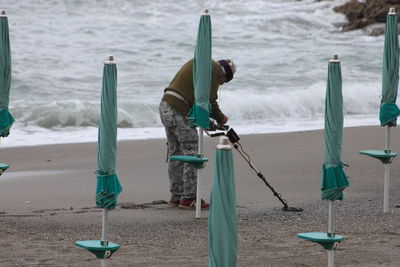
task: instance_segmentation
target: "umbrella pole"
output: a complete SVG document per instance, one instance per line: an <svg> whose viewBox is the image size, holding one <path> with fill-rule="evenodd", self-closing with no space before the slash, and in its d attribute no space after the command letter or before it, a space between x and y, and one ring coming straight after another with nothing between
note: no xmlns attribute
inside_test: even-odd
<svg viewBox="0 0 400 267"><path fill-rule="evenodd" d="M108 209L104 208L103 207L102 220L102 236L101 241L105 243L108 243L107 239L108 239L107 231L108 217ZM107 267L108 263L108 260L106 259L101 259L101 267ZM107 245L109 244L105 244L103 245Z"/></svg>
<svg viewBox="0 0 400 267"><path fill-rule="evenodd" d="M384 164L384 212L388 212L389 210L389 193L390 173L390 163L386 163L388 164ZM390 153L390 126L386 126L385 137L385 153Z"/></svg>
<svg viewBox="0 0 400 267"><path fill-rule="evenodd" d="M200 174L200 169L198 169L197 172L197 183L196 202L196 213L195 218L201 218L201 195ZM199 141L198 152L198 156L202 157L203 155L203 135L204 131L203 128L199 127Z"/></svg>
<svg viewBox="0 0 400 267"><path fill-rule="evenodd" d="M335 215L334 204L334 200L329 200L329 215L328 232L328 236L333 237L335 236ZM334 267L334 250L332 249L330 250L328 250L328 267Z"/></svg>

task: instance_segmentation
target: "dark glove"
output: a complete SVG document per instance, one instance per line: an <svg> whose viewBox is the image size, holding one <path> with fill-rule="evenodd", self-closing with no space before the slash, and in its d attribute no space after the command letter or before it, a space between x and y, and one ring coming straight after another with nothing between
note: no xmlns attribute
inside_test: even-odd
<svg viewBox="0 0 400 267"><path fill-rule="evenodd" d="M213 131L220 130L225 131L229 129L229 125L225 125L215 124L214 121L210 120L210 127L209 131Z"/></svg>

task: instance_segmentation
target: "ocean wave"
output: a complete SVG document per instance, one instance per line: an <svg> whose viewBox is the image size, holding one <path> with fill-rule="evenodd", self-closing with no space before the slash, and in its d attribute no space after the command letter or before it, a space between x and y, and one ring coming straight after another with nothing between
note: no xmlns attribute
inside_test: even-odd
<svg viewBox="0 0 400 267"><path fill-rule="evenodd" d="M225 90L221 92L219 100L222 110L234 121L241 123L245 121L265 121L277 119L285 120L306 119L315 120L324 116L326 82L322 81L301 89L286 91L275 88L270 88L262 92L247 90ZM49 102L29 102L19 101L10 108L19 125L31 126L33 125L49 129L60 127L86 127L90 126L97 127L99 119L99 102L75 100L62 101L58 100ZM136 128L161 126L158 111L158 106L160 99L136 101L123 99L119 101L118 114L118 128ZM344 115L366 115L376 113L379 107L379 83L351 83L343 85Z"/></svg>
<svg viewBox="0 0 400 267"><path fill-rule="evenodd" d="M68 100L66 101L38 102L23 102L19 101L14 105L10 109L13 115L17 119L16 127L38 126L43 128L50 129L75 126L76 127L88 127L90 126L97 127L99 122L100 110L99 102L90 102L78 100ZM158 114L158 104L146 104L139 102L126 102L119 105L118 112L118 119L117 126L121 128L136 128L152 126L156 125L161 126Z"/></svg>

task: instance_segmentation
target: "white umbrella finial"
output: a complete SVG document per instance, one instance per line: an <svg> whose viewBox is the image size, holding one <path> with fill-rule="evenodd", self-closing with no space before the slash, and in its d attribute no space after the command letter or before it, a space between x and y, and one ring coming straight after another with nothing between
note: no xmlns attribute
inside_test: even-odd
<svg viewBox="0 0 400 267"><path fill-rule="evenodd" d="M116 64L114 60L114 57L113 56L110 56L105 60L104 64L113 65L115 65Z"/></svg>
<svg viewBox="0 0 400 267"><path fill-rule="evenodd" d="M7 17L6 11L5 10L1 10L0 13L0 17Z"/></svg>
<svg viewBox="0 0 400 267"><path fill-rule="evenodd" d="M329 62L340 63L340 61L338 55L333 55Z"/></svg>
<svg viewBox="0 0 400 267"><path fill-rule="evenodd" d="M230 144L229 143L229 139L225 136L221 136L220 139L218 146L217 144L217 149L227 150L231 150L232 148Z"/></svg>
<svg viewBox="0 0 400 267"><path fill-rule="evenodd" d="M388 15L396 15L396 11L394 7L393 7L389 9Z"/></svg>
<svg viewBox="0 0 400 267"><path fill-rule="evenodd" d="M210 14L209 15L209 10L207 9L205 9L202 15L205 16L203 15L209 16Z"/></svg>

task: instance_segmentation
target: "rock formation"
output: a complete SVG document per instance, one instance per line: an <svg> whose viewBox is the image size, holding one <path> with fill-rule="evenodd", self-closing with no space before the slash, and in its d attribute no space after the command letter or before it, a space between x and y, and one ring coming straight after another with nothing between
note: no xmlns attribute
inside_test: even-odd
<svg viewBox="0 0 400 267"><path fill-rule="evenodd" d="M384 33L384 27L379 26L377 27L371 27L371 25L378 23L386 23L386 16L389 10L389 8L394 7L400 16L400 0L368 0L362 1L354 0L350 0L350 1L340 6L335 7L333 10L336 12L344 14L349 21L342 26L343 31L347 31L365 28L365 27L369 26L369 33L371 35L379 35Z"/></svg>

